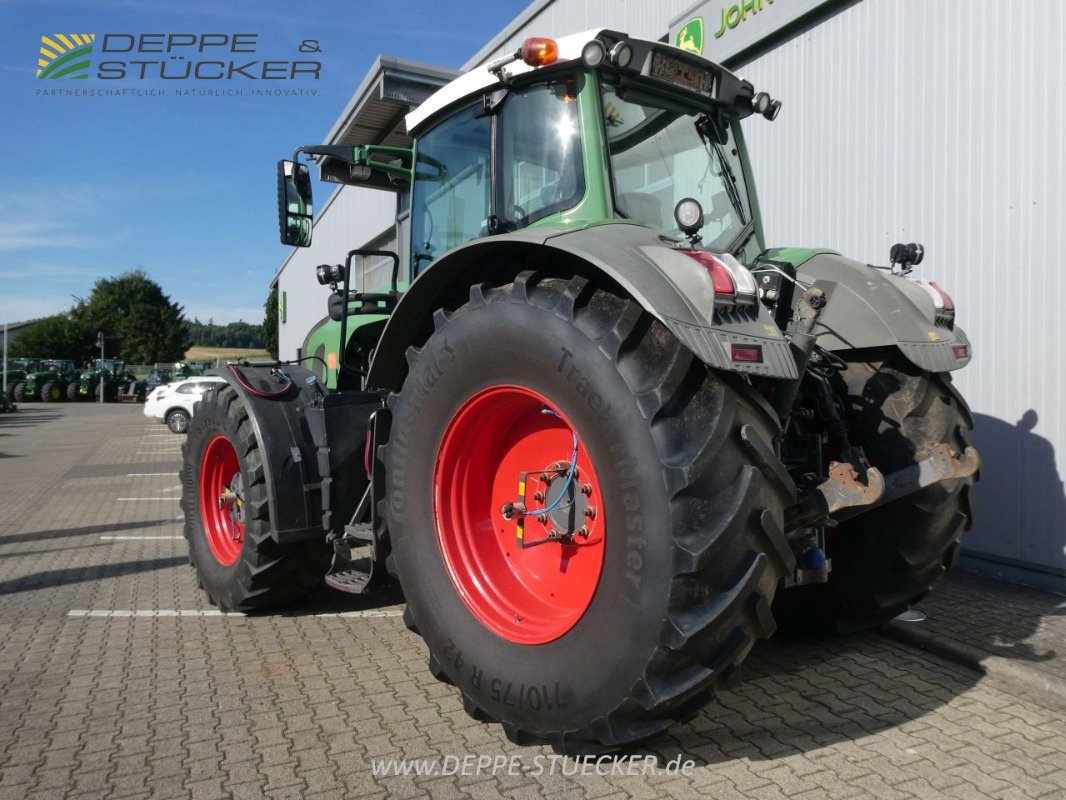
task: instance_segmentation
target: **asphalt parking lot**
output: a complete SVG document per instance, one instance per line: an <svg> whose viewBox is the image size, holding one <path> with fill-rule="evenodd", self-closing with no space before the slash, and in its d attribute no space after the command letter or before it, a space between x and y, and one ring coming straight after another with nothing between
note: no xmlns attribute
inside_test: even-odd
<svg viewBox="0 0 1066 800"><path fill-rule="evenodd" d="M456 692L429 676L421 640L403 628L400 597L354 598L325 589L303 607L284 614L251 617L219 614L198 590L181 533L177 472L182 438L143 418L139 405L24 405L21 412L0 419L0 798L194 798L429 797L720 798L1066 798L1066 704L876 634L826 642L773 641L758 648L746 665L744 680L690 723L646 744L634 775L544 760L550 749L510 745L499 729L467 718ZM429 774L383 775L384 759L418 759ZM649 772L647 755L661 768L681 756L686 773Z"/></svg>

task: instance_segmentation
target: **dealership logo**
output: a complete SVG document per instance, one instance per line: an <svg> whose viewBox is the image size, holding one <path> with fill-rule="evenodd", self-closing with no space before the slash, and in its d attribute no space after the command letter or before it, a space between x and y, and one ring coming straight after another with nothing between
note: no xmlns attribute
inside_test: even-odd
<svg viewBox="0 0 1066 800"><path fill-rule="evenodd" d="M42 34L36 73L37 79L88 79L91 63L95 34L54 33L50 35Z"/></svg>
<svg viewBox="0 0 1066 800"><path fill-rule="evenodd" d="M306 39L290 45L295 52L262 52L260 35L256 33L108 33L100 34L42 34L36 75L38 79L94 79L102 81L246 81L265 82L288 81L316 81L320 79L322 64L314 55L322 52L316 39Z"/></svg>
<svg viewBox="0 0 1066 800"><path fill-rule="evenodd" d="M676 36L675 43L678 48L702 55L704 43L704 21L702 17L695 17L687 22L678 32Z"/></svg>

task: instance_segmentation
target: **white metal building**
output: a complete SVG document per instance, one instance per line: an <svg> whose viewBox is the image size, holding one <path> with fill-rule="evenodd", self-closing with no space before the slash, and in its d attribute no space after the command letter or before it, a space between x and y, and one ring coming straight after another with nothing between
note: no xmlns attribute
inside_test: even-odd
<svg viewBox="0 0 1066 800"><path fill-rule="evenodd" d="M970 565L1066 592L1066 419L1059 409L1066 392L1058 307L1066 295L1060 258L1066 214L1066 51L1066 5L1056 0L1006 4L990 0L854 0L848 2L817 0L621 0L537 0L465 64L468 69L516 48L527 35L561 35L601 25L651 40L702 31L703 55L724 63L785 104L773 125L755 116L745 122L769 246L829 246L857 259L884 264L892 242L924 243L928 255L918 270L951 292L975 352L972 364L954 377L973 408L983 467L977 494L977 525L965 541ZM389 193L346 187L336 192L316 224L314 245L289 257L275 278L285 299L280 327L281 356L294 357L309 328L324 316L326 292L314 281L312 265L342 258L349 248L394 242L395 198ZM453 73L393 59L381 59L330 132L326 142L388 143L405 139L400 109L412 107ZM385 278L369 264L365 288L383 284Z"/></svg>

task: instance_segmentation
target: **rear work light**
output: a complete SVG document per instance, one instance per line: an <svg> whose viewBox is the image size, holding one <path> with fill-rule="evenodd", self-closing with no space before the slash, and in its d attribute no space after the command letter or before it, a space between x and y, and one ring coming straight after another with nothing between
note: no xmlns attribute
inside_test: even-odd
<svg viewBox="0 0 1066 800"><path fill-rule="evenodd" d="M525 40L521 48L521 58L528 66L545 66L555 63L559 55L558 45L555 40L547 37L530 37Z"/></svg>
<svg viewBox="0 0 1066 800"><path fill-rule="evenodd" d="M713 283L716 299L732 304L739 303L755 303L757 296L757 290L755 281L749 270L729 254L717 254L700 250L679 250L683 253L699 263L709 274Z"/></svg>

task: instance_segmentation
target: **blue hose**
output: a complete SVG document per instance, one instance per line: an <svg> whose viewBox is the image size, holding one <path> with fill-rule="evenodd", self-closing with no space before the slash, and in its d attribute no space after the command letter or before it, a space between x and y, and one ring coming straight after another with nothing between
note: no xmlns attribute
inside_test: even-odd
<svg viewBox="0 0 1066 800"><path fill-rule="evenodd" d="M561 492L553 502L548 506L542 509L526 510L526 515L536 515L549 513L557 507L566 495L573 482L575 472L578 453L578 438L575 431L571 431L573 444L573 450L566 481ZM543 409L542 413L550 414L561 419L558 414L550 409Z"/></svg>

